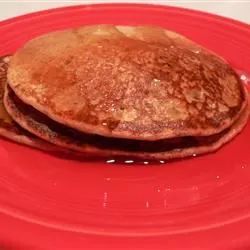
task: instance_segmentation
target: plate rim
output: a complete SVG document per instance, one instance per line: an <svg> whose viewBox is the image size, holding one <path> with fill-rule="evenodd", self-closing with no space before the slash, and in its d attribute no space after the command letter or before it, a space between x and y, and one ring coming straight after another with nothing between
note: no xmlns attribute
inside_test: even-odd
<svg viewBox="0 0 250 250"><path fill-rule="evenodd" d="M83 3L84 4L71 5L69 6L55 7L43 10L31 12L8 18L0 21L0 28L4 26L28 19L43 15L49 15L52 11L52 13L56 11L61 12L73 10L76 10L92 8L96 9L101 8L101 9L106 8L111 8L115 7L124 8L137 8L141 9L142 8L147 9L162 10L162 9L166 10L179 11L180 13L189 14L201 15L212 18L216 18L218 20L225 22L230 22L230 23L245 29L250 32L250 25L242 21L238 20L232 18L209 12L200 10L191 9L184 7L166 5L155 3L157 4L151 3L93 3L89 4Z"/></svg>
<svg viewBox="0 0 250 250"><path fill-rule="evenodd" d="M233 24L239 28L241 28L250 33L250 27L248 24L230 18L224 17L218 15L196 10L192 10L185 8L168 6L156 4L122 3L117 3L113 4L113 3L106 4L100 3L102 4L84 4L71 6L52 8L45 10L30 13L7 19L0 22L0 28L4 26L13 25L19 22L30 19L40 16L48 15L52 13L56 13L68 11L77 9L78 10L85 9L90 7L97 8L114 8L119 7L119 8L123 7L128 8L141 8L157 10L159 8L160 10L164 9L165 10L180 11L185 14L190 14L201 15L205 17L210 17L210 18ZM34 226L41 226L38 224L34 225L33 223L29 223L31 227ZM21 222L27 223L27 220L21 220ZM11 216L12 219L17 219L15 216L15 218Z"/></svg>

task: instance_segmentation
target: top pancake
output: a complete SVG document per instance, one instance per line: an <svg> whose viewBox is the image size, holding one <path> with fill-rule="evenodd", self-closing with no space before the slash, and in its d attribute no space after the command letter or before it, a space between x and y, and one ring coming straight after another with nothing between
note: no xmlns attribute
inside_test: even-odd
<svg viewBox="0 0 250 250"><path fill-rule="evenodd" d="M20 99L56 121L83 132L99 134L104 136L146 140L155 140L180 136L198 136L215 134L230 126L238 117L245 106L246 102L241 83L232 68L222 59L178 34L155 27L135 27L104 25L87 26L69 30L51 33L37 38L29 42L12 57L8 73L8 83Z"/></svg>

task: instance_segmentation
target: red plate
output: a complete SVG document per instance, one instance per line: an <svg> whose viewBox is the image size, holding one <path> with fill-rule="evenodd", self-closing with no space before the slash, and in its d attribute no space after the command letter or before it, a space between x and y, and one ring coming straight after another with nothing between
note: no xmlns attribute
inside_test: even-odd
<svg viewBox="0 0 250 250"><path fill-rule="evenodd" d="M190 159L161 164L125 164L109 164L102 162L77 161L60 158L4 140L0 140L0 246L13 249L51 249L88 249L92 248L111 249L142 249L250 249L250 158L249 153L250 123L239 136L216 153ZM104 23L127 24L149 24L158 25L182 33L226 58L233 66L246 74L250 71L250 28L246 24L216 16L190 10L150 5L118 4L106 5L80 6L50 10L11 19L0 23L0 55L12 53L25 42L35 36L51 31L85 24Z"/></svg>

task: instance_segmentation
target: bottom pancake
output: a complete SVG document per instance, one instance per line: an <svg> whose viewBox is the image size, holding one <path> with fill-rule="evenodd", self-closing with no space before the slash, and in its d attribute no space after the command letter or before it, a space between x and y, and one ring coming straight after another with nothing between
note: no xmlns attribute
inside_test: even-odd
<svg viewBox="0 0 250 250"><path fill-rule="evenodd" d="M35 136L21 127L10 117L5 108L3 102L4 91L6 83L6 73L10 56L0 57L0 136L4 137L8 139L19 143L28 145L37 148L48 151L52 151L55 152L64 150L62 149L61 149L55 145L47 142Z"/></svg>
<svg viewBox="0 0 250 250"><path fill-rule="evenodd" d="M53 144L90 155L107 156L122 156L138 158L168 160L168 159L181 158L189 156L207 153L215 151L241 131L247 122L249 115L249 108L247 105L242 112L239 119L229 128L218 134L210 136L190 137L185 137L172 139L168 139L151 142L152 141L142 141L125 139L109 138L98 135L85 134L67 127L52 120L31 106L24 103L17 97L12 89L8 86L6 86L4 101L5 107L10 115L20 126L39 137Z"/></svg>

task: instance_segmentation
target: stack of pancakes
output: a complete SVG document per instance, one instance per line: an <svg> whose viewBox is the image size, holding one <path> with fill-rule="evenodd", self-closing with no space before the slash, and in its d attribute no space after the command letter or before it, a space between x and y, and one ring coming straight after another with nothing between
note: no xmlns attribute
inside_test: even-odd
<svg viewBox="0 0 250 250"><path fill-rule="evenodd" d="M249 111L247 92L236 73L223 59L180 35L157 27L136 27L105 25L97 25L50 33L32 40L10 57L2 57L0 65L0 134L24 144L48 150L67 150L88 155L109 156L128 156L149 159L172 159L215 151L242 130L248 119Z"/></svg>

